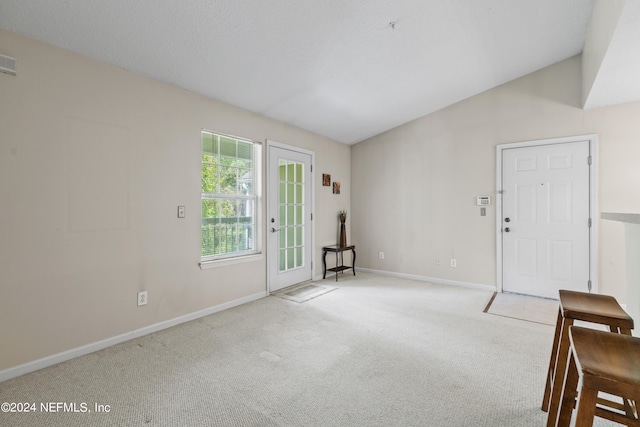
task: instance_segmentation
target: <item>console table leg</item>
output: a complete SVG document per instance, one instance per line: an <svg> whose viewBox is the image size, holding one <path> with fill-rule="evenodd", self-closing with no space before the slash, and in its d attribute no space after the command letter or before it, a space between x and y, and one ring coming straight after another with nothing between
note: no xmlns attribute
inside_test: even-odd
<svg viewBox="0 0 640 427"><path fill-rule="evenodd" d="M355 270L355 265L356 255L355 248L352 248L352 256L353 254L352 263L352 269L354 277L356 275Z"/></svg>
<svg viewBox="0 0 640 427"><path fill-rule="evenodd" d="M322 256L323 264L323 279L327 278L326 277L326 257L327 251L325 250L323 250L323 258Z"/></svg>

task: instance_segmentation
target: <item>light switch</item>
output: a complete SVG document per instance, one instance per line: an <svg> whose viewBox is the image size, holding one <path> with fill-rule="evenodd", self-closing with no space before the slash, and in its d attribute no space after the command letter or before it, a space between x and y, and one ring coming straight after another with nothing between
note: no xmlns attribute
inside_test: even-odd
<svg viewBox="0 0 640 427"><path fill-rule="evenodd" d="M178 218L185 218L185 206L178 206Z"/></svg>

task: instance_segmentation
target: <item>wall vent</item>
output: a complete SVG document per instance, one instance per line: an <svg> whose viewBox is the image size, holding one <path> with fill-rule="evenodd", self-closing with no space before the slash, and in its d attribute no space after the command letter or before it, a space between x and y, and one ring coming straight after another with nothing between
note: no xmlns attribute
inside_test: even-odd
<svg viewBox="0 0 640 427"><path fill-rule="evenodd" d="M0 72L15 76L17 75L16 68L17 59L5 55L0 54Z"/></svg>

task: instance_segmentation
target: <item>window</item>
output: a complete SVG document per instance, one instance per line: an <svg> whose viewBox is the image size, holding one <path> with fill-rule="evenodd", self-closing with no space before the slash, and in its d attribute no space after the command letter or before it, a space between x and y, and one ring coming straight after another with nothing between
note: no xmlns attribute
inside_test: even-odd
<svg viewBox="0 0 640 427"><path fill-rule="evenodd" d="M201 261L206 261L258 253L260 248L257 221L259 209L261 145L248 140L202 131L202 165L201 174L202 188L201 203L202 207L201 242Z"/></svg>

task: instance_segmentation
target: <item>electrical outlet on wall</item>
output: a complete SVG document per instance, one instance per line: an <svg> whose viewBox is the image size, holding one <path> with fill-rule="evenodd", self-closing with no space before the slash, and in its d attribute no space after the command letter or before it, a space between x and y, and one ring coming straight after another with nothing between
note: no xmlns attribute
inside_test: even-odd
<svg viewBox="0 0 640 427"><path fill-rule="evenodd" d="M137 293L137 304L138 306L142 306L147 304L147 291L142 291Z"/></svg>
<svg viewBox="0 0 640 427"><path fill-rule="evenodd" d="M450 266L451 268L455 268L457 266L457 262L455 258L454 260L453 257L450 261Z"/></svg>
<svg viewBox="0 0 640 427"><path fill-rule="evenodd" d="M379 252L379 258L380 260L384 260L384 252Z"/></svg>

